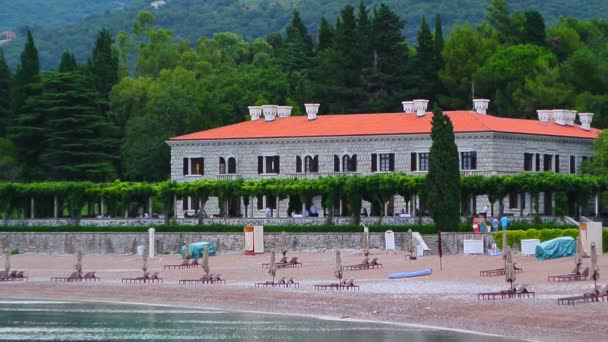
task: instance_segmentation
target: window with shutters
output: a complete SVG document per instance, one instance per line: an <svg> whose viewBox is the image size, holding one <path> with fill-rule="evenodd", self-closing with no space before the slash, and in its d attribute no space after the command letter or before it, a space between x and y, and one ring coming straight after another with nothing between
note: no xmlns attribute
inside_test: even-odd
<svg viewBox="0 0 608 342"><path fill-rule="evenodd" d="M356 172L357 170L357 155L355 154L354 153L351 157L349 162L347 171L350 172Z"/></svg>
<svg viewBox="0 0 608 342"><path fill-rule="evenodd" d="M419 171L428 171L429 163L429 153L427 152L423 152L425 153L420 153L418 154L419 164Z"/></svg>
<svg viewBox="0 0 608 342"><path fill-rule="evenodd" d="M230 157L229 159L228 157L228 174L235 174L237 173L237 169L236 160L234 157Z"/></svg>
<svg viewBox="0 0 608 342"><path fill-rule="evenodd" d="M313 156L315 157L310 156L306 156L304 159L304 172L309 173L319 172L318 171L318 156Z"/></svg>
<svg viewBox="0 0 608 342"><path fill-rule="evenodd" d="M264 210L264 196L257 196L256 200L257 204L257 209L260 210Z"/></svg>
<svg viewBox="0 0 608 342"><path fill-rule="evenodd" d="M540 154L536 153L538 154L535 154L535 171L540 171Z"/></svg>
<svg viewBox="0 0 608 342"><path fill-rule="evenodd" d="M190 175L204 175L204 158L190 158Z"/></svg>
<svg viewBox="0 0 608 342"><path fill-rule="evenodd" d="M334 172L340 172L340 157L338 155L334 155Z"/></svg>
<svg viewBox="0 0 608 342"><path fill-rule="evenodd" d="M554 170L556 173L560 173L560 162L559 155L555 155L554 160Z"/></svg>
<svg viewBox="0 0 608 342"><path fill-rule="evenodd" d="M569 168L569 172L572 174L576 173L576 157L574 155L570 155Z"/></svg>
<svg viewBox="0 0 608 342"><path fill-rule="evenodd" d="M411 159L410 163L411 171L417 171L417 153L413 152L411 154Z"/></svg>
<svg viewBox="0 0 608 342"><path fill-rule="evenodd" d="M524 165L523 170L526 171L531 171L534 169L532 168L533 162L534 154L530 153L524 153Z"/></svg>
<svg viewBox="0 0 608 342"><path fill-rule="evenodd" d="M375 153L371 155L371 172L377 172L377 153L376 155Z"/></svg>
<svg viewBox="0 0 608 342"><path fill-rule="evenodd" d="M258 174L280 174L280 156L258 156Z"/></svg>
<svg viewBox="0 0 608 342"><path fill-rule="evenodd" d="M477 158L476 151L468 151L466 152L461 152L461 170L476 170L477 168Z"/></svg>
<svg viewBox="0 0 608 342"><path fill-rule="evenodd" d="M301 173L302 171L302 158L300 156L296 156L296 173Z"/></svg>
<svg viewBox="0 0 608 342"><path fill-rule="evenodd" d="M543 171L552 171L553 167L553 155L548 154L544 154L543 157Z"/></svg>
<svg viewBox="0 0 608 342"><path fill-rule="evenodd" d="M509 208L512 209L517 209L519 208L518 197L519 194L515 192L513 192L509 194Z"/></svg>

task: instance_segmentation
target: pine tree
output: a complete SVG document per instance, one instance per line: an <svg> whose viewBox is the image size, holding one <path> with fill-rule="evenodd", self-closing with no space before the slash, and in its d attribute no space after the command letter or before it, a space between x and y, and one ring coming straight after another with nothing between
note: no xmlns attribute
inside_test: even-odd
<svg viewBox="0 0 608 342"><path fill-rule="evenodd" d="M0 139L6 135L6 128L10 122L11 116L11 107L10 103L11 95L11 73L6 61L3 53L0 49Z"/></svg>
<svg viewBox="0 0 608 342"><path fill-rule="evenodd" d="M435 63L435 45L432 34L424 16L423 16L417 39L417 51L414 75L417 91L416 96L420 98L427 99L432 103L433 103L436 97L435 91L438 87L438 76Z"/></svg>
<svg viewBox="0 0 608 342"><path fill-rule="evenodd" d="M545 25L544 20L541 14L537 11L526 11L524 14L525 19L521 42L524 44L528 43L537 45L542 46L546 46L545 37Z"/></svg>
<svg viewBox="0 0 608 342"><path fill-rule="evenodd" d="M28 96L33 95L29 86L39 82L39 76L40 72L38 52L35 46L33 37L30 31L28 31L24 49L21 54L20 64L17 68L15 75L15 81L13 91L13 103L12 105L14 113L18 115Z"/></svg>
<svg viewBox="0 0 608 342"><path fill-rule="evenodd" d="M442 29L442 24L440 15L436 13L435 22L435 29L434 36L435 50L434 48L435 56L434 60L435 62L435 68L437 72L442 69L443 69L444 65L444 60L442 54L444 46L444 41Z"/></svg>
<svg viewBox="0 0 608 342"><path fill-rule="evenodd" d="M318 37L318 46L317 51L322 51L332 46L333 45L334 31L333 27L329 23L323 16L321 19L319 32Z"/></svg>
<svg viewBox="0 0 608 342"><path fill-rule="evenodd" d="M459 159L452 123L449 117L443 114L442 110L435 105L433 109L432 128L431 133L432 143L429 158L429 169L426 178L426 200L429 209L429 213L438 229L443 231L457 229L460 219L460 203L461 197L460 182Z"/></svg>
<svg viewBox="0 0 608 342"><path fill-rule="evenodd" d="M107 121L97 106L97 92L90 80L84 72L78 70L69 72L50 72L43 75L42 85L43 91L31 104L44 113L44 128L42 141L43 149L39 156L39 165L45 172L45 178L79 181L86 180L99 182L112 180L116 175L113 164L115 157L107 151L108 146L116 146L116 128Z"/></svg>
<svg viewBox="0 0 608 342"><path fill-rule="evenodd" d="M294 9L292 20L286 29L287 36L284 47L285 50L283 59L285 68L289 71L306 71L311 67L313 54L313 40L301 19L298 11Z"/></svg>
<svg viewBox="0 0 608 342"><path fill-rule="evenodd" d="M68 51L67 50L63 52L58 70L60 72L67 72L76 70L78 67L77 62L75 56Z"/></svg>
<svg viewBox="0 0 608 342"><path fill-rule="evenodd" d="M361 69L368 67L371 65L373 58L371 37L372 35L372 24L369 17L368 10L364 4L360 2L358 10L356 25L356 31L357 41L359 48L359 55L360 59L358 62L358 68Z"/></svg>
<svg viewBox="0 0 608 342"><path fill-rule="evenodd" d="M92 53L92 57L89 64L90 71L97 91L101 100L101 107L104 114L108 109L108 104L109 95L113 86L118 82L119 58L118 54L112 49L113 39L109 31L104 29L98 33L95 46Z"/></svg>

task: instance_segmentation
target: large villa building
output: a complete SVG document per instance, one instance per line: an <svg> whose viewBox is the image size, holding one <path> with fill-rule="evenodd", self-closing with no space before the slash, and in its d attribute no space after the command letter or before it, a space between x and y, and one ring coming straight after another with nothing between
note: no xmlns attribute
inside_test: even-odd
<svg viewBox="0 0 608 342"><path fill-rule="evenodd" d="M249 108L251 120L231 125L175 137L168 141L171 151L171 179L182 183L206 178L217 179L311 178L336 175L368 175L379 173L401 172L411 174L427 173L429 153L432 142L430 137L432 113L427 112L427 100L403 101L404 112L388 113L333 115L317 115L319 104L305 104L307 116L291 116L291 107L270 105ZM489 100L474 100L474 111L445 111L453 123L460 160L460 167L462 175L499 175L551 171L561 173L577 173L582 163L592 156L592 143L601 131L590 127L593 113L578 113L580 124L575 124L576 110L538 110L538 120L529 120L497 117L486 114ZM273 198L252 198L247 217L265 217L267 208L281 208L272 212L274 216L286 217L287 199L278 204ZM389 203L386 215L405 212L407 216L416 215L421 208L418 200L395 196ZM520 196L514 194L503 199L506 212L516 215L530 213L530 195ZM201 206L195 198L183 198L178 201L178 217L194 213ZM463 212L477 212L489 204L485 196L478 196L475 200L463 204ZM542 194L540 200L540 213L550 214L553 200L550 194ZM239 198L230 203L229 215L234 216L244 215L245 206ZM205 205L206 213L219 214L217 199L212 198ZM306 205L307 209L314 203L321 217L323 213L320 196L314 196ZM346 198L334 207L336 215L346 214ZM363 206L372 216L381 214L369 203L364 201Z"/></svg>

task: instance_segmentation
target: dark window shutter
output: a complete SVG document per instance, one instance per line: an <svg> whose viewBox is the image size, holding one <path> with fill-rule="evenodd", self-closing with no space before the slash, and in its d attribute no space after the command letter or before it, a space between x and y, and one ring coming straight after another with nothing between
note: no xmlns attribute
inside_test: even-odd
<svg viewBox="0 0 608 342"><path fill-rule="evenodd" d="M262 174L263 172L263 165L264 157L262 156L258 156L258 174Z"/></svg>
<svg viewBox="0 0 608 342"><path fill-rule="evenodd" d="M187 175L188 173L188 158L183 158L183 175Z"/></svg>
<svg viewBox="0 0 608 342"><path fill-rule="evenodd" d="M298 173L302 172L302 160L300 156L296 156L296 173Z"/></svg>
<svg viewBox="0 0 608 342"><path fill-rule="evenodd" d="M476 170L477 168L477 156L476 152L472 152L471 161L471 168L472 170Z"/></svg>
<svg viewBox="0 0 608 342"><path fill-rule="evenodd" d="M375 153L371 155L371 172L376 172L377 170L377 153L376 155Z"/></svg>
<svg viewBox="0 0 608 342"><path fill-rule="evenodd" d="M536 154L535 167L535 171L540 171L540 154Z"/></svg>
<svg viewBox="0 0 608 342"><path fill-rule="evenodd" d="M204 175L205 165L204 167L205 163L205 159L203 158L201 158L201 164L200 175Z"/></svg>
<svg viewBox="0 0 608 342"><path fill-rule="evenodd" d="M280 158L279 156L275 156L274 158L275 168L275 173L279 174L280 172Z"/></svg>
<svg viewBox="0 0 608 342"><path fill-rule="evenodd" d="M334 172L339 172L340 170L340 159L338 155L334 155Z"/></svg>
<svg viewBox="0 0 608 342"><path fill-rule="evenodd" d="M560 172L560 164L559 155L555 155L555 172L558 173Z"/></svg>
<svg viewBox="0 0 608 342"><path fill-rule="evenodd" d="M313 159L313 164L312 171L314 172L318 172L319 168L318 165L318 161L319 159L317 154Z"/></svg>
<svg viewBox="0 0 608 342"><path fill-rule="evenodd" d="M264 209L264 205L263 196L257 196L257 208L258 210L262 210Z"/></svg>
<svg viewBox="0 0 608 342"><path fill-rule="evenodd" d="M411 153L411 171L417 171L417 153Z"/></svg>
<svg viewBox="0 0 608 342"><path fill-rule="evenodd" d="M182 199L182 207L184 211L188 210L188 200L189 198L185 196Z"/></svg>
<svg viewBox="0 0 608 342"><path fill-rule="evenodd" d="M353 154L350 161L351 165L351 169L348 171L356 172L357 170L357 155L355 154Z"/></svg>
<svg viewBox="0 0 608 342"><path fill-rule="evenodd" d="M390 171L394 171L395 169L395 155L394 153L390 153L389 156L389 169Z"/></svg>

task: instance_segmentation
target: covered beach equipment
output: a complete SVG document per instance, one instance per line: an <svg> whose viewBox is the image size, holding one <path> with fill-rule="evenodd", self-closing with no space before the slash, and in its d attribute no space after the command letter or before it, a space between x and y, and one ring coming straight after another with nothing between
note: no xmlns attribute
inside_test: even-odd
<svg viewBox="0 0 608 342"><path fill-rule="evenodd" d="M213 242L195 242L189 244L189 250L190 258L198 259L202 257L204 249L207 248L209 249L209 255L213 257L216 253L216 249ZM186 246L184 245L181 249L182 260L187 258Z"/></svg>
<svg viewBox="0 0 608 342"><path fill-rule="evenodd" d="M536 260L544 260L557 258L571 256L575 256L575 239L571 237L559 237L554 239L546 241L542 243L536 247Z"/></svg>
<svg viewBox="0 0 608 342"><path fill-rule="evenodd" d="M336 252L336 262L334 274L335 277L338 278L340 283L342 282L343 274L343 268L341 260L340 252L338 249Z"/></svg>

